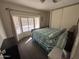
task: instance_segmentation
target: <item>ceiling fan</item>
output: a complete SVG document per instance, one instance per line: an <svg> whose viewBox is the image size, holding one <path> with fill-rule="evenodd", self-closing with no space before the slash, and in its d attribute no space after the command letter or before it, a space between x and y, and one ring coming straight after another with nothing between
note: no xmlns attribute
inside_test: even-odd
<svg viewBox="0 0 79 59"><path fill-rule="evenodd" d="M52 2L56 3L60 1L61 0L52 0ZM39 0L43 3L47 0Z"/></svg>

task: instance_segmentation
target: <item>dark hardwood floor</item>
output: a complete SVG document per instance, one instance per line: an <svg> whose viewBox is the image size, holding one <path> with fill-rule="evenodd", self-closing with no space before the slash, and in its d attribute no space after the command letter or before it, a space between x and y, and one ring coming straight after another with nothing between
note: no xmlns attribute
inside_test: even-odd
<svg viewBox="0 0 79 59"><path fill-rule="evenodd" d="M18 44L20 45L18 45L21 59L48 59L48 58L44 53L44 52L37 44L32 42L32 40L28 41L28 38L27 38L23 40ZM27 41L27 42L26 43L26 41Z"/></svg>

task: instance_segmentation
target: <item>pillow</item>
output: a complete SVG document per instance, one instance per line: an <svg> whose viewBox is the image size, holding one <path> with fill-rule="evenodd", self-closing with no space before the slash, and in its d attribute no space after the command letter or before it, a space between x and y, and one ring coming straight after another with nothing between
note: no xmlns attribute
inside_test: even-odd
<svg viewBox="0 0 79 59"><path fill-rule="evenodd" d="M48 36L50 37L48 38L54 38L60 36L64 31L65 33L66 29L62 29L60 30L56 30Z"/></svg>
<svg viewBox="0 0 79 59"><path fill-rule="evenodd" d="M50 53L48 55L48 59L62 59L63 50L56 47L54 47Z"/></svg>
<svg viewBox="0 0 79 59"><path fill-rule="evenodd" d="M67 31L66 31L61 35L59 36L58 41L56 46L61 49L64 49L65 46L67 41Z"/></svg>

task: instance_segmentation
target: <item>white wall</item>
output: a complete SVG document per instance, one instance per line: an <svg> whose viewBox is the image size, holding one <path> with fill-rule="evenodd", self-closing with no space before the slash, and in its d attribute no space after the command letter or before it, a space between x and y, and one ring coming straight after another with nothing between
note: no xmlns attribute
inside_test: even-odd
<svg viewBox="0 0 79 59"><path fill-rule="evenodd" d="M69 29L71 26L76 24L79 17L79 4L77 5L71 6L59 9L52 11L50 12L52 12L51 16L52 14L52 19L50 19L50 23L51 23L50 27L61 28L65 28Z"/></svg>
<svg viewBox="0 0 79 59"><path fill-rule="evenodd" d="M11 8L12 9L24 11L36 14L40 15L40 16L44 18L42 19L41 20L41 26L40 24L41 27L48 26L49 21L48 23L49 16L49 12L45 11L42 11L30 8L23 6L11 3L7 2L0 2L0 6L1 12L0 10L2 17L2 21L4 26L5 32L6 30L7 37L11 37L15 35L15 34L11 31L15 29L12 27L10 18L9 13L4 9L7 8Z"/></svg>

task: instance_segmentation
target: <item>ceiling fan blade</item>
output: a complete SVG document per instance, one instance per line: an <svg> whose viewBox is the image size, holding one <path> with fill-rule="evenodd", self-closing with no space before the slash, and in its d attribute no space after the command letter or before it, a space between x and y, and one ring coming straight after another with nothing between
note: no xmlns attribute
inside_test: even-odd
<svg viewBox="0 0 79 59"><path fill-rule="evenodd" d="M56 0L51 0L55 3L58 1Z"/></svg>
<svg viewBox="0 0 79 59"><path fill-rule="evenodd" d="M44 0L40 0L42 3L46 1Z"/></svg>
<svg viewBox="0 0 79 59"><path fill-rule="evenodd" d="M56 3L62 0L51 0L55 3Z"/></svg>

